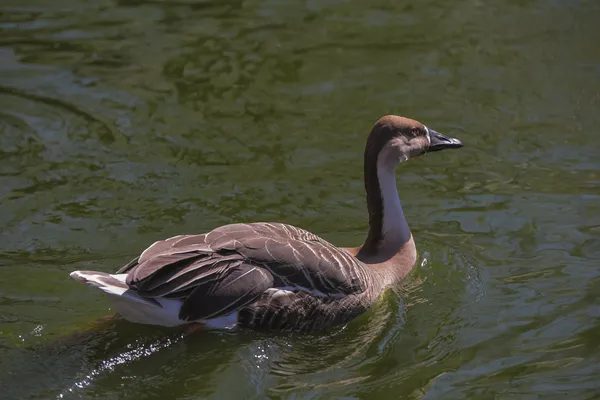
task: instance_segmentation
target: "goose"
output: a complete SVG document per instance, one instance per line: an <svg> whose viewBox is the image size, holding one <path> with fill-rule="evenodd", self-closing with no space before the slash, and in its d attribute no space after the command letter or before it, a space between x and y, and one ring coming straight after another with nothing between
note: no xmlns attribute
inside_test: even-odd
<svg viewBox="0 0 600 400"><path fill-rule="evenodd" d="M348 322L369 309L379 299L386 288L401 281L415 265L417 257L415 242L404 215L396 187L395 170L400 163L428 152L463 147L461 140L447 137L415 120L388 114L377 120L367 138L364 156L364 183L367 200L369 230L363 245L352 248L338 247L310 232L288 224L271 222L237 223L220 226L205 234L181 235L155 242L137 257L113 274L96 271L74 271L69 276L99 289L107 294L114 311L126 320L136 323L166 326L197 324L203 328L228 329L239 327L254 329L312 332Z"/></svg>

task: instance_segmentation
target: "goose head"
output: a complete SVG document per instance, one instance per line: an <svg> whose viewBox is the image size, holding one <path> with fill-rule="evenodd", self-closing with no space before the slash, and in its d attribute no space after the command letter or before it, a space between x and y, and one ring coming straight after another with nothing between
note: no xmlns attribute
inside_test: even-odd
<svg viewBox="0 0 600 400"><path fill-rule="evenodd" d="M372 129L368 139L365 154L366 158L375 159L380 168L393 168L402 162L426 153L448 149L459 148L463 146L460 140L448 137L426 126L418 121L394 115L388 115L379 119Z"/></svg>
<svg viewBox="0 0 600 400"><path fill-rule="evenodd" d="M445 136L415 120L398 116L389 115L381 118L374 125L367 139L364 157L364 180L367 197L370 230L368 236L357 257L366 262L383 262L398 254L404 249L413 255L403 262L408 266L416 256L416 251L410 230L406 221L400 202L396 186L395 175L395 168L402 162L429 152L439 151L445 149L459 148L463 146L460 140Z"/></svg>

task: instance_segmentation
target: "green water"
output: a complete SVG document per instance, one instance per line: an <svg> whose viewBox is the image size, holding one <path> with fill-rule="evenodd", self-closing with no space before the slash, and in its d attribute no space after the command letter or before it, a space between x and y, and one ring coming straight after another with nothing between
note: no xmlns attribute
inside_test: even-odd
<svg viewBox="0 0 600 400"><path fill-rule="evenodd" d="M591 399L600 397L600 3L594 0L525 0L393 2L388 0L224 1L113 0L3 0L0 5L0 395L4 399L96 398L101 399ZM296 224L342 246L358 245L367 229L362 177L362 152L367 132L378 117L388 113L406 115L465 142L464 149L431 154L402 166L397 175L401 198L419 250L419 265L405 283L392 291L371 311L344 327L317 335L202 332L186 335L176 330L149 328L121 321L93 322L110 313L106 299L67 276L74 269L113 271L154 241L181 233L200 233L229 222L268 220Z"/></svg>

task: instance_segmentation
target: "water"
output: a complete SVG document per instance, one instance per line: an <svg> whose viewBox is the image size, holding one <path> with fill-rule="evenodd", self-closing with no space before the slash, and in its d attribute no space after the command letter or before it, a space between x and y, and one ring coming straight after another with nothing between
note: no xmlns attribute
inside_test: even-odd
<svg viewBox="0 0 600 400"><path fill-rule="evenodd" d="M388 1L295 1L3 0L0 10L0 382L4 399L89 398L424 399L491 398L591 399L600 396L600 269L600 144L598 130L600 123L600 6L597 1L511 0L405 3ZM71 269L115 270L155 240L181 233L197 233L234 221L274 220L299 225L341 245L357 245L366 235L366 215L362 181L362 153L366 134L375 120L388 112L408 116L465 142L463 150L431 154L400 167L398 180L402 201L419 249L419 265L408 279L372 310L346 326L316 335L209 332L188 333L101 319L110 313L104 297L68 277Z"/></svg>

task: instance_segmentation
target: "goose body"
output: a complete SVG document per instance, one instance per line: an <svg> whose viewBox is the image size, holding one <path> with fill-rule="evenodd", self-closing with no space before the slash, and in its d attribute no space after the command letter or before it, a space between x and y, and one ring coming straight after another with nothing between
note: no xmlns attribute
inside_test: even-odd
<svg viewBox="0 0 600 400"><path fill-rule="evenodd" d="M73 271L71 276L107 293L115 311L126 319L138 323L169 326L198 322L210 327L226 328L236 326L261 329L312 331L347 322L364 312L377 300L386 287L400 281L416 263L416 247L404 216L396 188L394 170L400 162L429 151L461 147L461 142L444 136L413 120L395 116L386 116L377 121L367 140L364 166L370 229L365 244L355 248L339 248L314 234L294 226L278 223L263 222L225 225L204 234L178 236L154 243L139 256L113 274L95 271Z"/></svg>

